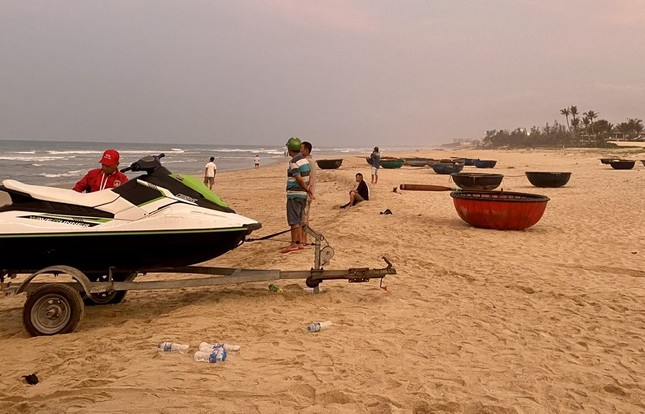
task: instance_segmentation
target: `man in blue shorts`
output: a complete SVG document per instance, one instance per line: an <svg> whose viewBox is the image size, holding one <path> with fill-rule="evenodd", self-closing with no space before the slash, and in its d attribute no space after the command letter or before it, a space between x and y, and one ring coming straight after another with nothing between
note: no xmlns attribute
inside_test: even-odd
<svg viewBox="0 0 645 414"><path fill-rule="evenodd" d="M286 206L287 214L287 220L291 230L291 244L281 249L281 253L287 253L298 250L303 248L301 241L303 241L303 231L301 226L308 197L311 193L311 188L309 184L310 169L310 165L308 161L300 152L301 146L301 141L298 137L293 137L288 140L286 144L289 156L292 157L289 163L287 175L287 184L286 188L287 196L287 202Z"/></svg>

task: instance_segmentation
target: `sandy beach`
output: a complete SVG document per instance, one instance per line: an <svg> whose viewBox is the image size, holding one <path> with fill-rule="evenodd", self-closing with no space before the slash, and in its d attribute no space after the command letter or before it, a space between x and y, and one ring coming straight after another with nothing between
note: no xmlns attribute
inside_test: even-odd
<svg viewBox="0 0 645 414"><path fill-rule="evenodd" d="M542 220L525 231L499 231L472 228L458 217L448 192L392 191L401 183L434 184L455 187L448 177L424 168L381 169L378 185L370 185L371 200L345 210L338 207L346 202L356 172L362 172L369 184L369 166L362 157L346 157L339 170L318 170L318 194L312 209L311 227L323 234L336 253L327 269L385 266L382 255L391 259L398 274L384 278L388 289L380 289L378 280L360 284L332 281L322 283L323 292L315 295L305 290L304 281L278 281L283 293L270 292L266 282L210 288L129 292L123 304L86 307L83 321L74 334L30 338L22 327L21 314L25 296L0 296L2 366L0 378L0 413L39 413L136 412L149 413L514 413L645 412L645 168L639 160L634 170L614 170L598 161L604 155L645 160L645 149L611 149L411 151L398 155L441 158L456 156L498 160L492 171L468 167L463 171L504 173L503 190L547 195L551 199ZM285 230L286 162L251 170L218 173L214 190L237 212L260 221L264 226L253 238ZM313 248L282 255L278 250L289 243L285 234L274 240L248 242L208 265L305 271L313 266ZM225 364L193 362L192 355L201 341L239 344L242 350L230 353ZM525 171L571 171L571 181L563 188L535 188L526 180ZM192 345L188 355L158 352L155 345L162 340ZM333 326L316 334L306 333L307 323L332 320ZM28 386L21 376L36 372L41 382ZM392 215L379 214L389 208Z"/></svg>

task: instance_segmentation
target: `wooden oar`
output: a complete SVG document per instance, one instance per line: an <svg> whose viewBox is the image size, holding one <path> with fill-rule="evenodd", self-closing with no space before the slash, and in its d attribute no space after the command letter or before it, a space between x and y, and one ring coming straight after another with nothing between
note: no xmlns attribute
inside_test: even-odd
<svg viewBox="0 0 645 414"><path fill-rule="evenodd" d="M453 191L457 189L445 186L436 185L418 184L400 184L399 188L402 190L419 191Z"/></svg>

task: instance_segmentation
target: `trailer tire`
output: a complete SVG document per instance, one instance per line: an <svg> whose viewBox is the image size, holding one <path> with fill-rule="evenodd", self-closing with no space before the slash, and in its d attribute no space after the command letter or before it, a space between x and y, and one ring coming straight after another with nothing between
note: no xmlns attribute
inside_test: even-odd
<svg viewBox="0 0 645 414"><path fill-rule="evenodd" d="M310 277L308 277L305 281L307 287L311 288L315 288L319 286L321 282L321 280L315 280Z"/></svg>
<svg viewBox="0 0 645 414"><path fill-rule="evenodd" d="M111 304L117 304L122 302L127 294L126 290L122 291L117 291L98 293L91 294L83 298L83 301L86 306L95 306ZM113 275L114 281L131 281L136 275L136 273L123 273ZM107 281L107 275L102 275L98 276L92 276L90 280L98 282Z"/></svg>
<svg viewBox="0 0 645 414"><path fill-rule="evenodd" d="M84 307L81 295L76 288L62 284L54 283L47 284L33 291L28 297L23 307L22 317L23 321L23 325L28 333L32 336L46 336L60 334L71 333L77 328L81 321L84 313Z"/></svg>

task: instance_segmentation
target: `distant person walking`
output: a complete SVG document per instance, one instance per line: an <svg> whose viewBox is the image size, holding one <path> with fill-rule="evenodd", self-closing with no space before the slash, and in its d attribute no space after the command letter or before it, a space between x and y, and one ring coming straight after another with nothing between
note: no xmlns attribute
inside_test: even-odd
<svg viewBox="0 0 645 414"><path fill-rule="evenodd" d="M279 250L282 253L287 253L298 250L302 248L303 232L301 225L303 221L304 210L307 202L308 195L312 193L309 183L310 166L306 158L300 153L301 141L299 138L293 137L287 141L287 146L288 154L292 157L288 165L286 190L287 194L287 202L286 206L287 218L291 233L291 244Z"/></svg>
<svg viewBox="0 0 645 414"><path fill-rule="evenodd" d="M260 167L260 159L259 154L257 154L254 159L254 164L256 169Z"/></svg>
<svg viewBox="0 0 645 414"><path fill-rule="evenodd" d="M378 180L378 171L380 168L380 161L381 157L379 152L379 148L380 147L376 146L370 156L372 162L370 163L372 164L371 171L371 182L372 184L376 184Z"/></svg>
<svg viewBox="0 0 645 414"><path fill-rule="evenodd" d="M210 190L212 190L214 184L214 180L217 170L216 164L214 162L214 157L210 157L209 162L205 165L204 176L204 184L207 185Z"/></svg>
<svg viewBox="0 0 645 414"><path fill-rule="evenodd" d="M79 181L74 185L73 190L79 192L93 192L105 189L118 187L128 181L127 176L118 170L119 161L120 157L119 152L113 149L105 150L100 160L101 168L91 170Z"/></svg>
<svg viewBox="0 0 645 414"><path fill-rule="evenodd" d="M307 202L304 211L302 225L309 225L309 218L311 205L316 193L316 169L313 157L311 156L312 146L311 142L304 141L301 145L300 152L307 160L310 166L309 183L311 190L307 198ZM308 235L304 230L302 234L303 235L302 242L303 245L308 245Z"/></svg>

